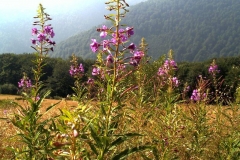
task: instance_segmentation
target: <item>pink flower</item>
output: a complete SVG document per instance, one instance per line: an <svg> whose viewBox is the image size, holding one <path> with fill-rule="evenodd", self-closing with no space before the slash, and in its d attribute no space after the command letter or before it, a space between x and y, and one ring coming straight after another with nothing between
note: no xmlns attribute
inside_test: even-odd
<svg viewBox="0 0 240 160"><path fill-rule="evenodd" d="M36 45L36 40L33 38L31 38L32 44Z"/></svg>
<svg viewBox="0 0 240 160"><path fill-rule="evenodd" d="M50 33L50 35L52 39L55 35L54 31L52 30L54 29L51 29L49 35Z"/></svg>
<svg viewBox="0 0 240 160"><path fill-rule="evenodd" d="M124 31L125 33L124 29L119 29L119 37L121 40L121 42L126 42L128 38L127 37L126 35L125 37Z"/></svg>
<svg viewBox="0 0 240 160"><path fill-rule="evenodd" d="M44 33L49 34L51 32L52 28L53 27L47 26L45 26L44 29Z"/></svg>
<svg viewBox="0 0 240 160"><path fill-rule="evenodd" d="M209 70L208 69L209 73L213 74L221 72L220 71L219 69L218 71L218 67L215 63L214 65L210 65Z"/></svg>
<svg viewBox="0 0 240 160"><path fill-rule="evenodd" d="M94 83L94 79L90 78L89 78L87 82L87 84L93 84Z"/></svg>
<svg viewBox="0 0 240 160"><path fill-rule="evenodd" d="M127 27L126 29L127 33L126 31L128 37L131 37L129 36L134 35L133 27Z"/></svg>
<svg viewBox="0 0 240 160"><path fill-rule="evenodd" d="M76 137L78 136L78 133L76 129L74 129L73 132L73 136Z"/></svg>
<svg viewBox="0 0 240 160"><path fill-rule="evenodd" d="M80 75L82 75L84 72L84 68L82 64L80 64L79 67L75 67L72 65L71 64L69 72L71 76Z"/></svg>
<svg viewBox="0 0 240 160"><path fill-rule="evenodd" d="M45 40L46 37L45 34L41 33L37 35L38 41L41 42L44 40Z"/></svg>
<svg viewBox="0 0 240 160"><path fill-rule="evenodd" d="M100 69L95 67L94 67L92 71L92 74L93 76L101 74L100 73Z"/></svg>
<svg viewBox="0 0 240 160"><path fill-rule="evenodd" d="M134 53L134 58L139 60L144 56L144 52L142 51L137 51L135 52Z"/></svg>
<svg viewBox="0 0 240 160"><path fill-rule="evenodd" d="M104 40L102 41L103 47L103 51L109 50L107 49L110 47L109 42L109 40Z"/></svg>
<svg viewBox="0 0 240 160"><path fill-rule="evenodd" d="M38 94L35 98L35 101L37 101L41 98L40 97Z"/></svg>
<svg viewBox="0 0 240 160"><path fill-rule="evenodd" d="M32 28L32 35L37 35L38 32L37 28Z"/></svg>
<svg viewBox="0 0 240 160"><path fill-rule="evenodd" d="M107 59L107 63L113 63L114 62L112 54L109 54L106 59Z"/></svg>
<svg viewBox="0 0 240 160"><path fill-rule="evenodd" d="M29 88L32 86L31 81L31 80L27 78L27 79L22 78L20 81L19 83L18 81L18 87L20 88L24 87Z"/></svg>
<svg viewBox="0 0 240 160"><path fill-rule="evenodd" d="M91 48L94 53L97 51L100 45L96 40L97 39L92 39L92 43L90 45Z"/></svg>
<svg viewBox="0 0 240 160"><path fill-rule="evenodd" d="M107 31L108 29L104 24L100 30L101 30L100 36L101 38L105 38L107 35L106 29Z"/></svg>
<svg viewBox="0 0 240 160"><path fill-rule="evenodd" d="M133 43L131 43L128 47L127 49L134 50L136 49L136 45Z"/></svg>
<svg viewBox="0 0 240 160"><path fill-rule="evenodd" d="M173 86L178 87L179 83L179 81L177 77L173 77L172 80Z"/></svg>
<svg viewBox="0 0 240 160"><path fill-rule="evenodd" d="M164 69L160 67L157 74L160 76L162 76L166 75L166 73L165 69Z"/></svg>

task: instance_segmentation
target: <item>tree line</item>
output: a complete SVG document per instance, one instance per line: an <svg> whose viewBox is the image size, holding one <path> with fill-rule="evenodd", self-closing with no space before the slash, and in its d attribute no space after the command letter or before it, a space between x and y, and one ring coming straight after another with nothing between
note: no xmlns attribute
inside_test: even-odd
<svg viewBox="0 0 240 160"><path fill-rule="evenodd" d="M0 55L0 94L18 94L18 83L23 76L23 72L31 79L33 76L32 69L33 65L32 61L35 59L35 54L26 53L24 54L19 54L8 53ZM43 69L44 74L41 80L44 82L45 89L51 89L51 94L49 98L61 97L65 97L69 94L73 94L72 86L74 86L74 80L69 73L71 57L67 59L47 57L46 60L46 64ZM236 57L220 58L216 59L216 63L218 66L220 71L217 77L221 83L222 92L229 92L226 95L234 98L235 91L239 84L240 78L240 56ZM197 83L197 81L200 75L206 79L212 79L208 72L208 69L213 59L210 59L205 61L199 62L178 62L178 69L176 75L180 81L179 90L178 90L180 94L183 91L186 84L190 87L190 90L193 90ZM87 81L92 72L92 65L94 64L94 60L86 59L80 58L82 57L78 57L78 63L82 63L84 67L85 73L86 73L82 80L83 83ZM150 61L145 69L149 77L157 73L158 68L162 62L162 55L158 60ZM190 96L190 91L188 96Z"/></svg>
<svg viewBox="0 0 240 160"><path fill-rule="evenodd" d="M34 76L32 71L33 67L33 63L32 62L35 58L35 54L26 53L24 54L18 54L8 53L0 55L0 94L18 94L18 83L25 73L31 80ZM70 56L69 59L56 58L52 58L48 57L45 59L46 63L43 69L44 74L40 80L44 82L44 86L52 91L50 96L53 97L59 96L60 97L66 97L67 94L71 94L73 92L71 88L74 84L73 78L69 75L70 63ZM78 61L85 66L85 71L88 72L88 68L95 62L92 60L84 60L78 56Z"/></svg>

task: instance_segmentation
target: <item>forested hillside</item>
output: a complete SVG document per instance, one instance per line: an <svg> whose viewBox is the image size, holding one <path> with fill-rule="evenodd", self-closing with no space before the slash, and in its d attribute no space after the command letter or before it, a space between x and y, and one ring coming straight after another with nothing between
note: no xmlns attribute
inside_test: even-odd
<svg viewBox="0 0 240 160"><path fill-rule="evenodd" d="M239 44L240 40L240 5L239 1L233 0L183 0L148 0L147 2L143 2L134 6L130 7L130 11L126 16L126 18L122 21L129 26L133 26L135 30L135 34L132 39L135 43L139 43L141 38L144 37L149 44L149 54L156 59L161 55L167 53L169 49L173 49L175 52L175 57L177 61L200 61L216 57L236 56L240 54L240 48ZM99 37L99 33L95 31L97 27L95 27L90 30L74 36L58 44L55 50L54 57L60 57L67 58L73 53L84 58L93 58L96 56L90 51L89 44L91 43L91 39Z"/></svg>

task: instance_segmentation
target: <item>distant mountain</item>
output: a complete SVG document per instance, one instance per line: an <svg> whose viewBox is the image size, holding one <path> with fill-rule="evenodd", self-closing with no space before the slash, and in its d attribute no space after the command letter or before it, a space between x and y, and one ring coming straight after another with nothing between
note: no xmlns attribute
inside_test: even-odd
<svg viewBox="0 0 240 160"><path fill-rule="evenodd" d="M133 26L135 30L135 34L131 40L138 44L143 36L149 44L149 54L155 59L161 55L167 53L169 49L173 49L175 53L175 59L178 61L202 61L210 58L219 57L226 57L240 55L240 9L240 2L236 0L174 0L147 0L131 7L129 12L123 22L129 26ZM95 31L97 27L95 27L90 30L78 34L58 44L55 49L53 56L67 58L73 53L84 58L93 58L96 56L90 50L89 44L91 43L91 39L99 37L99 33Z"/></svg>
<svg viewBox="0 0 240 160"><path fill-rule="evenodd" d="M57 43L70 37L78 33L89 30L91 28L105 21L103 15L109 13L105 8L106 5L104 4L105 0L89 0L84 2L79 0L72 0L68 3L71 4L69 8L66 6L62 6L61 8L57 8L51 5L48 9L44 4L42 6L46 8L46 12L51 15L52 21L49 21L52 25L56 34L54 39ZM35 19L32 18L36 15L36 10L38 6L35 6L35 8L31 8L28 10L24 10L19 6L18 10L11 11L6 8L3 10L0 9L0 53L22 53L31 52L35 51L31 47L31 40L30 42L32 24ZM134 4L144 1L145 0L130 0L129 3Z"/></svg>

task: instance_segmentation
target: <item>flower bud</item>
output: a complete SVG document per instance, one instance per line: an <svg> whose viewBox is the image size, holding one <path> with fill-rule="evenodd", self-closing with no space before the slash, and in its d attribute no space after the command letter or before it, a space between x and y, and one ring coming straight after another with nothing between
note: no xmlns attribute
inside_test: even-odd
<svg viewBox="0 0 240 160"><path fill-rule="evenodd" d="M76 137L78 136L78 133L76 129L74 129L73 132L73 136Z"/></svg>

